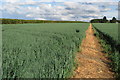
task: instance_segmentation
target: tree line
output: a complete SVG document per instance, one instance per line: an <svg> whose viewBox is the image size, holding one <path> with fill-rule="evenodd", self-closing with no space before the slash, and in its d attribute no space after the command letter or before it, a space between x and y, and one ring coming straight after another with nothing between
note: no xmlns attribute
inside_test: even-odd
<svg viewBox="0 0 120 80"><path fill-rule="evenodd" d="M103 19L93 19L89 22L94 23L116 23L116 22L120 23L119 19L118 21L114 16L112 19L113 20L107 20L106 16L104 16Z"/></svg>
<svg viewBox="0 0 120 80"><path fill-rule="evenodd" d="M85 23L87 22L79 21L58 21L44 20L29 20L15 19L0 19L1 24L18 24L31 23Z"/></svg>

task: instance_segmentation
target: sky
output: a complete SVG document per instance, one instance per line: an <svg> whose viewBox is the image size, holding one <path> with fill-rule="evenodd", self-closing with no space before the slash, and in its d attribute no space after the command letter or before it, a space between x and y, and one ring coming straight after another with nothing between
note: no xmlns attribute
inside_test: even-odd
<svg viewBox="0 0 120 80"><path fill-rule="evenodd" d="M0 18L4 18L19 19L37 20L59 20L76 21L74 20L81 21L90 21L92 19L100 19L104 17L102 16L106 16L107 18L108 19L112 19L112 17L114 17L118 18L118 1L120 0L1 0L0 3Z"/></svg>

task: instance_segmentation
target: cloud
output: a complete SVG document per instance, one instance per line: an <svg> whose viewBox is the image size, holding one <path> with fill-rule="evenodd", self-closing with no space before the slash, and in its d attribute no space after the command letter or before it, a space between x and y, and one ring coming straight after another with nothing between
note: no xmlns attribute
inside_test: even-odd
<svg viewBox="0 0 120 80"><path fill-rule="evenodd" d="M1 2L8 3L12 3L25 2L36 2L33 0L2 0Z"/></svg>
<svg viewBox="0 0 120 80"><path fill-rule="evenodd" d="M118 2L120 0L3 0L0 2L7 2L11 3L24 2Z"/></svg>
<svg viewBox="0 0 120 80"><path fill-rule="evenodd" d="M40 2L50 2L54 1L59 2L118 2L120 0L40 0Z"/></svg>
<svg viewBox="0 0 120 80"><path fill-rule="evenodd" d="M75 20L79 20L88 21L91 19L96 18L101 18L105 15L103 14L109 13L111 14L111 12L110 12L111 8L109 6L113 5L110 3L106 6L102 3L98 4L100 3L86 2L61 2L63 3L56 2L55 4L51 3L43 2L45 3L39 2L35 2L35 1L33 2L16 3L8 3L4 4L2 8L0 8L1 12L2 11L4 19L5 18L12 18L10 17L14 18L27 19L36 19L41 20L39 19L46 20L73 20L71 21ZM17 1L21 1L19 0L14 0ZM113 16L115 13L112 14ZM32 1L34 0L30 0Z"/></svg>
<svg viewBox="0 0 120 80"><path fill-rule="evenodd" d="M19 0L3 0L3 2L10 2L13 3L21 1Z"/></svg>

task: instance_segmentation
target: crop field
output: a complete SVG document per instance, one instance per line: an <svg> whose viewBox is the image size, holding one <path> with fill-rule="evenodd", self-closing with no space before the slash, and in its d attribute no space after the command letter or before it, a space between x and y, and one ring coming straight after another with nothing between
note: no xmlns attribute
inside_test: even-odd
<svg viewBox="0 0 120 80"><path fill-rule="evenodd" d="M3 78L64 78L68 77L72 75L72 71L74 70L75 64L74 57L75 59L75 53L80 49L78 49L81 42L85 35L85 32L89 25L89 23L48 23L44 24L3 24L2 33L2 37L3 44L2 48L3 74Z"/></svg>
<svg viewBox="0 0 120 80"><path fill-rule="evenodd" d="M94 23L94 25L93 23L94 27L98 28L98 29L106 34L107 34L112 37L112 38L118 42L119 42L118 37L118 24L114 23Z"/></svg>
<svg viewBox="0 0 120 80"><path fill-rule="evenodd" d="M2 29L2 62L3 74L3 78L66 78L72 76L75 69L77 65L75 61L75 58L76 52L80 50L79 47L81 43L81 42L85 36L85 31L88 29L89 23L42 23L40 24L3 24ZM108 53L106 55L113 61L110 63L111 67L118 77L119 77L120 63L119 45L118 34L118 24L112 23L93 23L93 27L96 28L96 32L98 35L100 39L99 39L104 50L104 53Z"/></svg>
<svg viewBox="0 0 120 80"><path fill-rule="evenodd" d="M2 77L2 25L0 25L0 80Z"/></svg>
<svg viewBox="0 0 120 80"><path fill-rule="evenodd" d="M112 62L110 64L112 69L115 73L117 78L120 78L120 52L119 54L120 50L120 43L118 35L119 34L118 31L118 24L113 23L115 24L106 23L108 24L101 24L95 23L97 24L93 24L95 28L99 29L96 31L99 33L97 33L100 39L100 43L101 43L105 53L107 53L107 54Z"/></svg>

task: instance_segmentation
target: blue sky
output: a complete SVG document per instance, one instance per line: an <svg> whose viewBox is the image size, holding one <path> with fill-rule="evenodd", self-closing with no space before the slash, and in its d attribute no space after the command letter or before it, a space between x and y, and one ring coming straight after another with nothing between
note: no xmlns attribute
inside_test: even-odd
<svg viewBox="0 0 120 80"><path fill-rule="evenodd" d="M0 5L1 6L3 7L0 7L0 12L2 12L2 16L1 14L0 18L4 18L21 19L27 19L44 20L69 20L74 21L72 20L88 21L95 18L102 18L103 16L107 16L108 19L112 19L110 18L114 17L118 18L118 0L83 0L85 1L81 0L2 0Z"/></svg>

